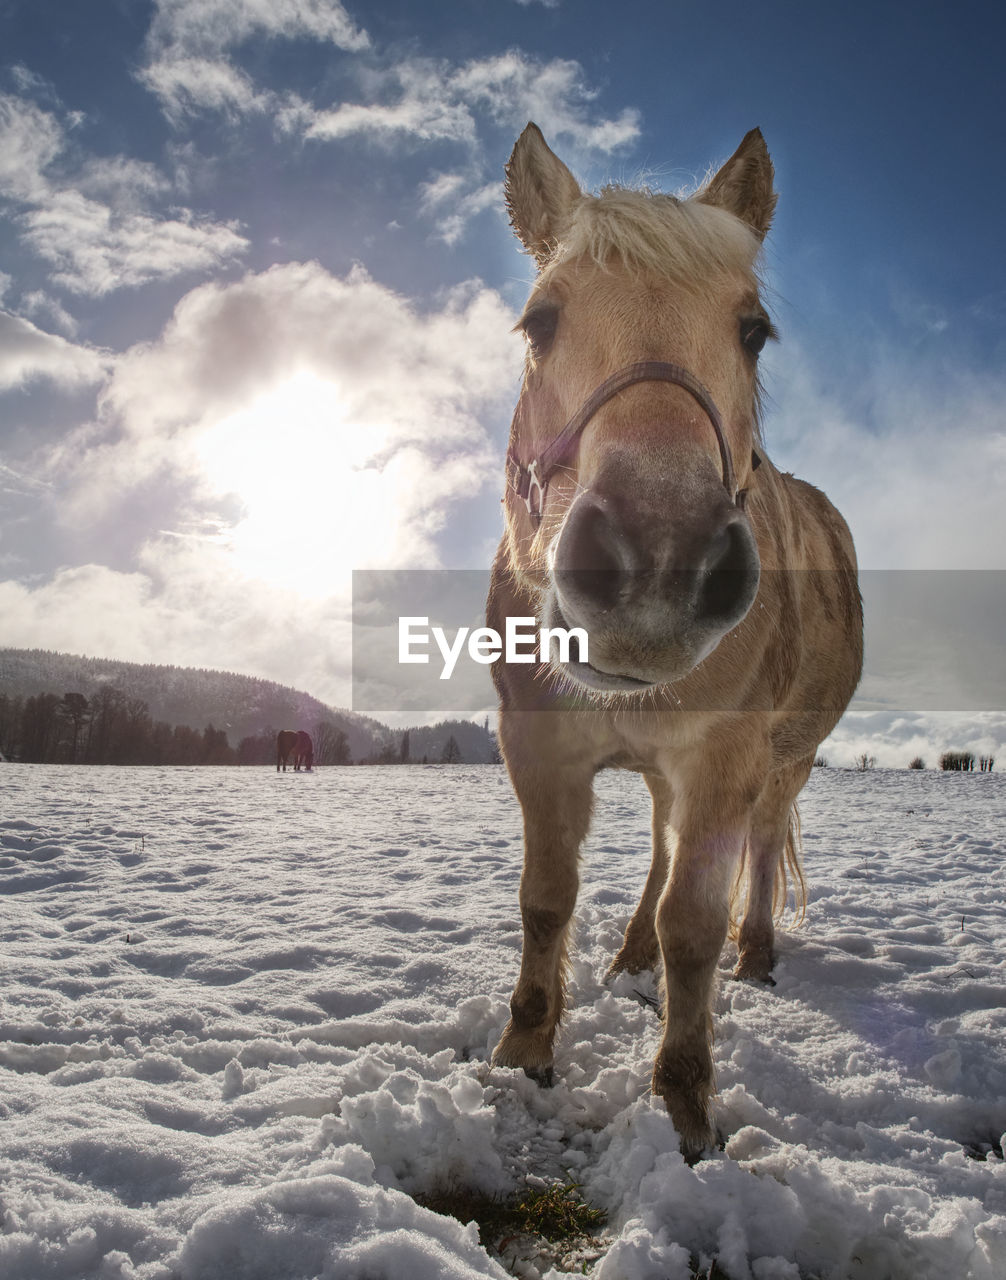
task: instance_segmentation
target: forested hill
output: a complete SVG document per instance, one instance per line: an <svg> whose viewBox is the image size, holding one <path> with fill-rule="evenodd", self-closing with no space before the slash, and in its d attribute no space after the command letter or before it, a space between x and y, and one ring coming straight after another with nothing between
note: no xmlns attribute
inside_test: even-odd
<svg viewBox="0 0 1006 1280"><path fill-rule="evenodd" d="M215 670L127 662L47 651L0 648L0 759L96 763L229 762L237 749L238 763L265 763L275 759L274 734L281 728L305 729L316 736L316 762L436 763L441 762L485 763L497 759L495 738L486 724L454 720L396 731L378 721L347 710L332 708L308 694L264 679ZM102 735L92 728L87 752L82 747L81 719L107 715L109 708L98 706L113 690L121 704L115 745L106 742L95 750L93 739ZM50 731L38 722L41 709L28 700L49 701L48 719L67 722ZM92 705L76 713L73 705L55 706L68 695L81 695ZM174 746L167 748L164 736L176 727ZM200 746L187 731L204 736ZM241 744L248 739L259 740L246 750ZM216 739L203 733L211 725Z"/></svg>
<svg viewBox="0 0 1006 1280"><path fill-rule="evenodd" d="M283 728L312 728L321 720L332 721L345 735L354 761L377 753L393 736L392 731L377 721L349 711L333 709L308 694L268 680L215 670L134 663L40 650L0 649L0 692L14 699L46 693L78 692L90 699L104 687L113 687L127 697L145 702L153 719L202 731L208 724L226 732L232 746L242 739Z"/></svg>

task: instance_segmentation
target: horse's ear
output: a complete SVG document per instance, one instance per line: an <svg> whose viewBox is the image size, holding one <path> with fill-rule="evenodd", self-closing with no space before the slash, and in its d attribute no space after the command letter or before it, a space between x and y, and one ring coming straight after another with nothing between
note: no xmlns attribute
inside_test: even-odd
<svg viewBox="0 0 1006 1280"><path fill-rule="evenodd" d="M759 239L764 239L770 225L777 199L773 186L774 170L761 130L756 128L747 133L735 152L696 196L699 201L721 207L734 214L753 229Z"/></svg>
<svg viewBox="0 0 1006 1280"><path fill-rule="evenodd" d="M540 267L547 261L572 207L582 193L570 170L550 149L537 125L529 123L520 136L505 167L504 193L512 227L527 251L534 256Z"/></svg>

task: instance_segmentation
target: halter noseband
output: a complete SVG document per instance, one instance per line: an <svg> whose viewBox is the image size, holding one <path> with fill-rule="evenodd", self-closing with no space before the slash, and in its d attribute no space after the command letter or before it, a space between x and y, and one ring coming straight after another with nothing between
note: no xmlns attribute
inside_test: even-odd
<svg viewBox="0 0 1006 1280"><path fill-rule="evenodd" d="M541 521L548 482L555 471L568 460L579 437L597 411L624 388L645 381L663 381L677 385L689 393L707 415L716 435L721 461L723 486L739 510L744 508L748 490L737 490L732 458L724 434L721 416L707 389L687 370L672 363L660 361L642 361L627 366L613 374L598 386L552 442L528 464L521 463L510 448L507 455L508 466L514 470L514 489L524 501L529 513L537 524ZM761 458L752 451L752 469L760 465Z"/></svg>

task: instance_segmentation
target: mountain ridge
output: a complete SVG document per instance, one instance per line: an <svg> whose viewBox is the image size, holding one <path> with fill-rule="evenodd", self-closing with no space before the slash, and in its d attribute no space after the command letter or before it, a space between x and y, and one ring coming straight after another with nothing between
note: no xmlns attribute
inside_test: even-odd
<svg viewBox="0 0 1006 1280"><path fill-rule="evenodd" d="M110 686L147 704L152 719L202 730L208 724L226 732L233 747L243 739L290 727L312 729L322 719L330 721L345 734L354 762L388 753L400 743L403 732L349 709L333 707L307 693L265 678L209 668L133 662L39 649L0 648L0 694L23 699L41 694L75 692L91 698L103 687ZM435 726L417 726L409 729L413 758L439 759L449 736L454 735L464 760L476 762L492 759L492 737L486 726L451 721Z"/></svg>

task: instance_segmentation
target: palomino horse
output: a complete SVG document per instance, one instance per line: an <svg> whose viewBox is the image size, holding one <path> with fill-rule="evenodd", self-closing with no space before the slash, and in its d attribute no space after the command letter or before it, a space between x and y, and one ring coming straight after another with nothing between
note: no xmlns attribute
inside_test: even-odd
<svg viewBox="0 0 1006 1280"><path fill-rule="evenodd" d="M286 771L287 763L291 758L294 771L300 771L302 767L309 772L313 766L313 744L309 735L304 731L293 731L285 730L279 732L277 739L277 771Z"/></svg>
<svg viewBox="0 0 1006 1280"><path fill-rule="evenodd" d="M534 125L527 125L507 165L505 191L514 231L537 262L538 276L520 323L527 342L526 370L507 457L506 528L493 569L486 621L501 632L506 617L535 615L540 626L582 627L590 643L546 664L495 664L502 751L524 818L525 858L520 890L523 937L521 968L494 1061L549 1082L565 991L566 937L578 890L578 852L590 821L593 776L605 766L641 772L653 799L653 856L643 895L609 971L635 973L663 961L663 1030L651 1085L665 1100L687 1158L695 1159L714 1142L711 1004L716 965L745 886L735 977L771 982L775 916L785 902L787 864L802 885L795 804L820 743L839 719L860 679L862 614L851 533L821 491L772 466L758 429L758 353L774 331L761 300L756 266L776 201L772 165L760 131L752 130L717 174L689 199L611 187L586 196Z"/></svg>

